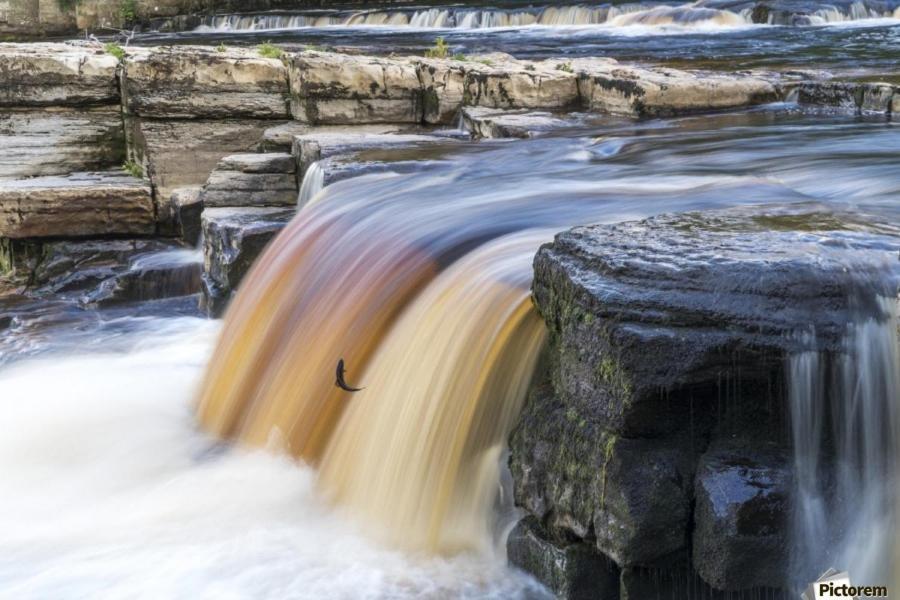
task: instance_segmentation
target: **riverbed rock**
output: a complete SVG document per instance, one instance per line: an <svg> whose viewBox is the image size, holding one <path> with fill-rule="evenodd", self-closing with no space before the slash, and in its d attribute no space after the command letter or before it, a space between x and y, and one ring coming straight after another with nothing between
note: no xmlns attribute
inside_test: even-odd
<svg viewBox="0 0 900 600"><path fill-rule="evenodd" d="M842 349L846 325L859 310L880 310L876 298L896 296L900 279L900 229L861 214L840 213L818 204L738 209L655 217L644 221L573 228L540 249L535 260L534 301L551 334L545 369L536 379L509 442L516 503L541 522L552 538L591 544L622 568L622 594L629 598L654 597L654 578L641 577L641 572L665 573L692 586L699 576L701 597L782 597L784 587L786 490L790 487L790 466L783 451L786 408L785 366L788 357L803 351L827 352Z"/></svg>
<svg viewBox="0 0 900 600"><path fill-rule="evenodd" d="M204 210L202 219L204 246L204 267L203 280L204 306L210 315L216 317L221 316L242 280L256 259L276 234L282 230L295 214L294 209L243 207L239 208L212 208Z"/></svg>
<svg viewBox="0 0 900 600"><path fill-rule="evenodd" d="M509 534L507 548L510 564L520 568L533 575L553 592L557 598L566 599L617 600L619 587L619 569L615 564L587 544L550 541L539 522L535 517L526 517L519 522Z"/></svg>
<svg viewBox="0 0 900 600"><path fill-rule="evenodd" d="M290 57L292 106L293 117L303 123L344 125L374 123L420 123L423 117L422 92L415 64L408 60L314 52L303 52Z"/></svg>
<svg viewBox="0 0 900 600"><path fill-rule="evenodd" d="M751 75L698 73L660 67L646 68L593 59L575 59L569 67L578 73L578 83L582 104L587 111L636 116L667 116L686 113L737 108L775 101L780 97L779 89L770 81Z"/></svg>
<svg viewBox="0 0 900 600"><path fill-rule="evenodd" d="M222 53L211 47L178 46L147 49L130 49L124 64L122 83L125 111L131 115L156 118L239 118L290 119L287 69L280 59L262 57L255 49L230 48Z"/></svg>
<svg viewBox="0 0 900 600"><path fill-rule="evenodd" d="M104 307L129 302L142 302L195 295L200 293L203 264L200 251L176 250L131 258L127 267L113 277L105 280L96 288L81 297L80 301L83 305Z"/></svg>
<svg viewBox="0 0 900 600"><path fill-rule="evenodd" d="M462 111L463 120L466 127L475 138L528 138L537 132L564 127L570 123L547 112L541 112L525 110L513 111L476 107L464 107Z"/></svg>
<svg viewBox="0 0 900 600"><path fill-rule="evenodd" d="M772 443L760 443L731 439L715 444L700 459L696 480L693 543L693 562L699 574L712 586L721 590L738 590L765 587L788 587L788 563L789 496L791 485L788 451Z"/></svg>
<svg viewBox="0 0 900 600"><path fill-rule="evenodd" d="M125 159L125 142L120 109L116 106L109 107L61 108L50 110L29 109L0 112L0 178L21 178L52 175L63 175L74 172L108 169L122 165Z"/></svg>
<svg viewBox="0 0 900 600"><path fill-rule="evenodd" d="M155 215L150 186L144 181L128 176L121 172L75 173L65 177L47 177L0 182L0 236L11 238L75 237L121 235L152 235L156 230Z"/></svg>
<svg viewBox="0 0 900 600"><path fill-rule="evenodd" d="M136 161L144 165L145 172L153 182L158 198L168 199L177 188L204 185L213 169L224 156L238 153L255 152L258 148L263 132L274 124L272 120L254 119L215 119L166 120L130 118L126 118L126 131L130 140L130 146Z"/></svg>
<svg viewBox="0 0 900 600"><path fill-rule="evenodd" d="M893 109L892 103L894 98L900 96L900 92L897 87L884 83L859 83L845 82L819 81L802 83L797 88L797 100L799 104L803 105L852 111L862 113L891 113Z"/></svg>
<svg viewBox="0 0 900 600"><path fill-rule="evenodd" d="M172 229L161 233L180 237L187 245L196 246L200 239L201 233L201 216L203 209L203 203L200 196L202 188L198 186L190 186L182 188L178 188L171 194L168 205L169 216L165 219L159 219L172 224Z"/></svg>
<svg viewBox="0 0 900 600"><path fill-rule="evenodd" d="M78 46L56 43L41 43L37 44L0 44L0 108L19 107L79 106L116 104L119 100L119 89L116 77L119 64L118 59L98 47Z"/></svg>
<svg viewBox="0 0 900 600"><path fill-rule="evenodd" d="M216 168L211 174L201 193L201 200L205 207L270 206L296 206L298 189L296 174L296 164L292 154L278 153L254 154L247 153L227 156L220 160Z"/></svg>

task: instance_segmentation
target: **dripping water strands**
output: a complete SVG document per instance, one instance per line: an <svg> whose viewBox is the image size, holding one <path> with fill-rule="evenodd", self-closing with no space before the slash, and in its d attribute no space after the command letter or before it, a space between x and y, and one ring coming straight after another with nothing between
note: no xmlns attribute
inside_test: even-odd
<svg viewBox="0 0 900 600"><path fill-rule="evenodd" d="M876 312L858 315L848 327L837 353L820 352L815 346L817 340L813 331L803 334L801 343L811 347L790 357L788 366L790 407L794 452L795 491L792 531L792 572L798 585L804 585L830 566L849 571L854 582L883 584L889 581L896 524L896 473L900 448L900 342L898 338L898 304L896 296L879 297Z"/></svg>

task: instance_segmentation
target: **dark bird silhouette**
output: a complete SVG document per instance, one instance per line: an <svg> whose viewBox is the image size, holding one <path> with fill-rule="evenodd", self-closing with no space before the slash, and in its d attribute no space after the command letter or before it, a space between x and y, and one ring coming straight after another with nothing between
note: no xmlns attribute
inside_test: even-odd
<svg viewBox="0 0 900 600"><path fill-rule="evenodd" d="M357 392L362 390L365 388L355 388L351 387L345 382L344 375L345 373L344 360L340 359L337 365L336 372L336 386L346 391L351 392Z"/></svg>

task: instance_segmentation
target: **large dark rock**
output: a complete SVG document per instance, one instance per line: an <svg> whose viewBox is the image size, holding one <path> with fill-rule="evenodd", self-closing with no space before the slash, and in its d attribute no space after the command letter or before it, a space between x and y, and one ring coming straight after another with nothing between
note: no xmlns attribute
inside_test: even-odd
<svg viewBox="0 0 900 600"><path fill-rule="evenodd" d="M277 233L281 231L296 213L293 209L275 208L246 208L216 208L204 210L202 220L204 247L204 269L203 278L204 306L211 316L221 316L240 283L256 259Z"/></svg>
<svg viewBox="0 0 900 600"><path fill-rule="evenodd" d="M741 440L730 440L713 445L701 459L696 477L693 546L693 561L698 572L710 585L723 590L736 590L787 585L789 496L791 483L788 454L785 449L775 445Z"/></svg>
<svg viewBox="0 0 900 600"><path fill-rule="evenodd" d="M617 600L619 593L619 569L614 563L588 545L580 542L572 543L551 541L535 517L527 517L520 521L510 533L507 544L509 563L529 572L556 594L557 598L568 599Z"/></svg>
<svg viewBox="0 0 900 600"><path fill-rule="evenodd" d="M593 545L622 568L621 591L624 598L722 598L780 597L785 585L785 517L791 468L782 451L786 427L785 365L788 357L802 351L837 352L842 348L847 325L860 311L877 310L877 296L896 297L900 280L900 231L860 215L830 212L816 204L791 207L753 208L650 218L645 221L573 228L540 249L535 260L534 300L551 333L545 372L536 379L509 444L516 503L541 522L551 538Z"/></svg>
<svg viewBox="0 0 900 600"><path fill-rule="evenodd" d="M695 457L690 439L684 436L661 439L626 438L604 429L605 422L600 414L580 411L556 398L548 384L533 389L511 439L511 469L514 477L516 502L534 515L545 520L557 536L568 535L587 540L622 566L650 563L687 547L692 480Z"/></svg>

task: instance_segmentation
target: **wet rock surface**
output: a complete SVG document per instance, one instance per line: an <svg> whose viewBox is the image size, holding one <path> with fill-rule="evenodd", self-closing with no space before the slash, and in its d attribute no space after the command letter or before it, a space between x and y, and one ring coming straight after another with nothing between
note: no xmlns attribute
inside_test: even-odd
<svg viewBox="0 0 900 600"><path fill-rule="evenodd" d="M577 543L553 542L548 539L538 520L533 517L527 517L519 522L510 533L507 544L508 556L511 565L518 567L534 575L559 598L573 600L590 599L613 600L618 597L619 579L619 569L612 561L585 544Z"/></svg>
<svg viewBox="0 0 900 600"><path fill-rule="evenodd" d="M239 285L257 257L274 237L294 217L295 209L275 208L212 208L204 210L202 218L204 253L203 289L205 308L211 316L221 316Z"/></svg>
<svg viewBox="0 0 900 600"><path fill-rule="evenodd" d="M156 231L156 221L150 186L146 182L120 172L78 173L63 177L50 177L0 182L0 236L11 238L80 237L118 235L153 235Z"/></svg>
<svg viewBox="0 0 900 600"><path fill-rule="evenodd" d="M758 587L789 587L785 578L785 566L788 562L789 499L791 480L788 449L772 444L728 440L714 444L700 460L696 479L693 560L699 574L718 590L737 590Z"/></svg>
<svg viewBox="0 0 900 600"><path fill-rule="evenodd" d="M858 307L879 295L896 296L900 272L900 230L858 215L831 212L817 205L764 209L741 209L657 217L637 222L579 227L559 235L535 257L534 303L551 330L547 369L534 384L510 443L516 502L543 525L549 539L578 541L596 548L622 568L622 596L647 597L655 579L639 575L647 569L710 592L782 594L776 588L786 583L785 534L791 471L784 454L785 406L784 366L787 356L814 347L818 350L839 350L845 327ZM817 338L802 335L814 327Z"/></svg>
<svg viewBox="0 0 900 600"><path fill-rule="evenodd" d="M874 113L891 114L895 112L894 107L895 99L900 99L900 89L892 85L881 83L811 82L797 86L797 102L802 105L847 110L859 113Z"/></svg>
<svg viewBox="0 0 900 600"><path fill-rule="evenodd" d="M538 132L565 127L568 122L555 116L551 113L528 111L510 111L473 107L462 108L462 117L465 125L475 138L528 138Z"/></svg>

